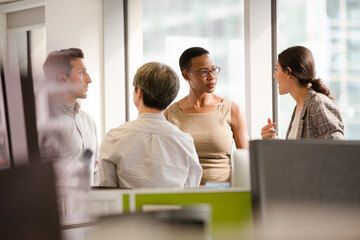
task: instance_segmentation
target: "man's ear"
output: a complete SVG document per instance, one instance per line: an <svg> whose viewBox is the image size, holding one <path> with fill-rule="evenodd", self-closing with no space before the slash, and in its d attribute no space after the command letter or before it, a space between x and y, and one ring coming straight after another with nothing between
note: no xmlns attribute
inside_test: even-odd
<svg viewBox="0 0 360 240"><path fill-rule="evenodd" d="M139 88L138 87L139 93L139 97L143 98L141 97L143 97L143 91Z"/></svg>
<svg viewBox="0 0 360 240"><path fill-rule="evenodd" d="M68 77L64 74L60 74L59 76L58 74L57 81L60 83L64 83L68 82Z"/></svg>
<svg viewBox="0 0 360 240"><path fill-rule="evenodd" d="M143 90L142 92L141 88L137 87L136 89L137 97L139 100L143 98Z"/></svg>

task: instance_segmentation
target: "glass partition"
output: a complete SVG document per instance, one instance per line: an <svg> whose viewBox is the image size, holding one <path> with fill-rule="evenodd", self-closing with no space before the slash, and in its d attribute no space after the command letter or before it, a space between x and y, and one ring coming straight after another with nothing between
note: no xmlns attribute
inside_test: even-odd
<svg viewBox="0 0 360 240"><path fill-rule="evenodd" d="M3 69L1 59L0 60L0 170L2 169L9 168L10 166L10 158L9 145L7 129L7 125L6 121L5 112L4 98L3 89L4 89L2 84L3 82Z"/></svg>

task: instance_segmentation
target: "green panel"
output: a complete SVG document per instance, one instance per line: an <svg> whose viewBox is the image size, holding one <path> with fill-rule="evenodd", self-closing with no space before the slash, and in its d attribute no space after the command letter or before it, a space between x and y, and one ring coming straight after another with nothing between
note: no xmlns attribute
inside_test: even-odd
<svg viewBox="0 0 360 240"><path fill-rule="evenodd" d="M215 224L228 223L247 224L252 221L251 200L251 196L250 192L205 192L203 193L178 193L136 194L136 207L137 211L140 211L143 204L168 204L180 205L204 203L212 205L212 223Z"/></svg>
<svg viewBox="0 0 360 240"><path fill-rule="evenodd" d="M129 212L129 195L127 194L123 194L123 211L124 213Z"/></svg>
<svg viewBox="0 0 360 240"><path fill-rule="evenodd" d="M242 239L246 240L253 239L253 220L251 206L251 192L199 192L197 193L167 193L145 194L136 194L136 211L141 211L142 205L147 204L175 205L204 204L209 204L212 208L212 220L210 226L210 234L209 239L215 240L234 239Z"/></svg>

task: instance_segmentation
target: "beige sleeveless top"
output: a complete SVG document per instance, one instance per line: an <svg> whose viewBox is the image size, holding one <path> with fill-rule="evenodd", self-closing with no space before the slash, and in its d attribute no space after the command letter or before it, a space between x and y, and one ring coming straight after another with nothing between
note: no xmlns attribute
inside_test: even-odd
<svg viewBox="0 0 360 240"><path fill-rule="evenodd" d="M207 113L183 113L180 109L177 103L173 103L169 108L168 113L168 120L184 132L190 133L193 138L200 163L203 168L203 174L201 182L201 186L208 182L231 182L231 161L230 157L233 140L233 135L231 127L231 105L232 101L225 98L215 111Z"/></svg>

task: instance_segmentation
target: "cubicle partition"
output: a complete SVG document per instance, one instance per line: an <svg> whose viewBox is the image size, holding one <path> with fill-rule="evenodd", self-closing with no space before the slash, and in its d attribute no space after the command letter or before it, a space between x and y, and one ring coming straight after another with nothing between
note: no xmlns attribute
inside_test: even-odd
<svg viewBox="0 0 360 240"><path fill-rule="evenodd" d="M201 189L193 190L171 191L138 191L134 194L134 198L129 203L131 207L135 206L135 211L140 211L146 208L147 206L152 207L151 205L163 205L166 209L166 206L183 206L201 204L207 204L211 207L212 213L210 232L213 239L226 239L226 236L239 238L242 236L247 235L247 233L252 227L251 193L248 190L233 188L227 189ZM128 209L131 211L134 209L130 208Z"/></svg>
<svg viewBox="0 0 360 240"><path fill-rule="evenodd" d="M97 189L77 195L77 205L68 211L69 216L65 216L65 228L70 229L73 222L72 217L79 214L81 210L87 210L87 217L96 218L100 216L121 215L129 213L133 213L182 209L190 207L195 208L198 206L201 208L207 207L210 211L208 230L210 239L248 239L249 234L252 234L253 226L251 203L251 194L249 189L239 188L199 188L195 189L137 189L133 190L113 189Z"/></svg>
<svg viewBox="0 0 360 240"><path fill-rule="evenodd" d="M272 239L288 239L295 235L302 239L314 239L316 235L320 239L355 239L359 239L360 233L359 225L360 217L360 141L342 141L314 139L310 140L256 140L250 142L250 155L252 200L256 229L265 230L269 240L272 233L277 232L276 238L273 234Z"/></svg>

